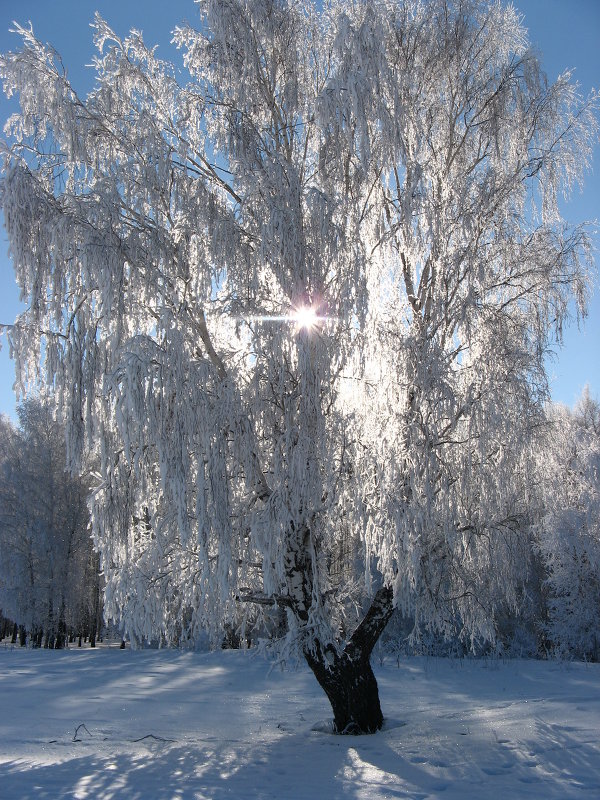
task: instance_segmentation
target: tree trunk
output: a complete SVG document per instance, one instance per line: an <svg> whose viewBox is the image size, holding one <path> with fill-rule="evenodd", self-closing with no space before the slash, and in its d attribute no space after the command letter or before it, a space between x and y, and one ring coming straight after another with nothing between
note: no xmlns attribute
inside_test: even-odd
<svg viewBox="0 0 600 800"><path fill-rule="evenodd" d="M96 552L92 552L92 562L94 566L94 597L93 616L91 625L92 633L90 639L90 646L95 648L97 638L101 640L102 622L101 588L100 585L100 573L99 556Z"/></svg>
<svg viewBox="0 0 600 800"><path fill-rule="evenodd" d="M65 615L66 614L64 595L61 599L61 604L59 613L57 634L55 641L55 649L63 649L67 644L67 629Z"/></svg>
<svg viewBox="0 0 600 800"><path fill-rule="evenodd" d="M340 734L361 734L374 733L381 728L384 720L380 705L377 682L370 663L370 656L374 646L390 618L393 611L393 594L391 588L383 587L376 594L368 611L341 653L331 645L323 648L318 642L314 650L305 652L306 660L331 703L334 715L334 731Z"/></svg>
<svg viewBox="0 0 600 800"><path fill-rule="evenodd" d="M44 649L54 649L55 640L54 619L53 599L51 595L48 602L48 610L47 625ZM53 578L51 574L51 583Z"/></svg>
<svg viewBox="0 0 600 800"><path fill-rule="evenodd" d="M334 731L340 734L357 734L374 733L381 728L384 720L380 705L377 682L368 657L353 661L344 653L340 656L328 658L333 664L327 664L327 659L320 659L307 655L307 660L317 680L329 699L334 715Z"/></svg>

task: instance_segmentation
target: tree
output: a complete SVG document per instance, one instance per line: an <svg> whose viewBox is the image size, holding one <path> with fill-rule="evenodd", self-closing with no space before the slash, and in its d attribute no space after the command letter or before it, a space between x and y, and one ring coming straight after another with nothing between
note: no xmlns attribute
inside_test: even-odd
<svg viewBox="0 0 600 800"><path fill-rule="evenodd" d="M0 448L0 607L38 647L44 638L47 647L62 648L66 643L68 633L88 634L90 606L97 605L99 593L99 576L90 574L89 565L97 564L92 550L87 503L89 481L67 474L63 425L55 418L49 404L30 399L18 408L20 427L15 429L5 417L1 419L2 441Z"/></svg>
<svg viewBox="0 0 600 800"><path fill-rule="evenodd" d="M375 731L383 720L369 656L395 605L414 614L415 632L429 627L471 641L494 635L494 610L501 599L511 601L524 569L519 532L527 522L527 496L513 476L528 474L531 432L541 419L545 391L544 352L566 318L571 297L584 310L589 246L584 227L569 228L558 213L557 194L582 178L595 132L595 96L582 101L567 74L548 86L513 8L478 0L328 2L323 5L271 0L202 0L200 28L180 27L173 34L190 78L183 84L133 30L123 41L96 15L96 87L86 99L76 95L56 54L21 27L23 48L0 59L6 92L19 94L21 111L10 123L11 142L5 151L2 202L17 277L31 305L10 331L21 380L42 370L68 409L72 464L86 446L99 452L101 479L94 492L93 528L106 580L106 607L135 640L163 635L169 641L207 628L220 641L223 621L238 619L240 604L286 611L284 650L303 654L331 702L337 732Z"/></svg>
<svg viewBox="0 0 600 800"><path fill-rule="evenodd" d="M551 423L543 453L545 457L539 467L545 492L545 513L540 525L539 547L547 573L548 611L547 635L556 651L564 655L597 660L600 656L600 626L598 621L600 610L600 404L590 396L587 386L573 411L563 406L552 408Z"/></svg>

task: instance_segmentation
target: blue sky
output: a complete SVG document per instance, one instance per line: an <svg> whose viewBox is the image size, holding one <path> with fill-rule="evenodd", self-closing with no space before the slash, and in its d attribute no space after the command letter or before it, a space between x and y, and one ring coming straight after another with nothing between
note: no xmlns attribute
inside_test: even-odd
<svg viewBox="0 0 600 800"><path fill-rule="evenodd" d="M89 24L96 9L120 35L134 27L141 29L148 44L159 43L159 54L178 63L179 56L169 48L170 30L185 19L193 23L199 14L192 0L119 0L0 0L0 51L4 52L18 46L18 37L8 32L14 19L22 24L32 21L37 37L53 44L61 55L71 80L80 93L88 92L93 79L92 70L83 66L90 63L94 51ZM513 4L522 12L532 43L541 54L544 67L551 81L566 68L572 68L584 94L600 84L600 0L519 0ZM600 283L596 277L594 295L591 300L588 318L580 328L575 322L565 331L564 346L548 364L553 400L572 405L587 382L593 395L600 398ZM600 146L596 145L594 161L595 168L587 177L584 192L576 193L564 210L568 220L576 221L600 219ZM18 293L7 252L6 236L3 228L0 232L0 323L11 323L20 309ZM14 370L8 355L7 337L2 337L0 356L0 412L14 417L15 397L12 389ZM0 97L0 121L4 121L16 107ZM595 236L595 246L600 250L600 235ZM600 251L596 259L600 267Z"/></svg>

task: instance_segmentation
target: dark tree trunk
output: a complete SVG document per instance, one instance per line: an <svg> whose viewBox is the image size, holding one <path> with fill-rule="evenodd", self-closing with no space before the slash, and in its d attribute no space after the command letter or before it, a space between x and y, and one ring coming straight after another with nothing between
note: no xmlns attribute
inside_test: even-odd
<svg viewBox="0 0 600 800"><path fill-rule="evenodd" d="M341 734L357 734L374 733L381 728L384 720L380 704L377 682L370 663L370 656L374 646L390 618L393 610L393 596L391 588L383 587L376 594L368 611L341 653L331 645L324 648L318 643L313 651L305 653L306 660L331 703L334 715L334 730Z"/></svg>
<svg viewBox="0 0 600 800"><path fill-rule="evenodd" d="M377 682L371 667L370 658L373 648L387 624L393 612L393 590L385 586L377 591L367 612L342 650L333 643L325 643L313 640L305 649L304 655L309 666L330 701L334 715L334 731L340 734L353 734L374 733L381 728L384 720L380 704ZM239 599L263 605L279 605L290 609L301 625L308 625L309 611L313 598L313 570L309 529L303 525L299 527L292 525L286 564L287 591L279 595L259 594L244 590Z"/></svg>
<svg viewBox="0 0 600 800"><path fill-rule="evenodd" d="M334 715L334 729L337 734L357 734L374 733L382 727L383 719L379 698L377 682L368 657L353 661L344 653L340 656L330 657L331 664L327 664L327 658L322 659L307 655L307 660L317 680L329 699Z"/></svg>
<svg viewBox="0 0 600 800"><path fill-rule="evenodd" d="M45 649L54 649L55 642L54 615L53 600L50 596L48 603L47 632L44 645Z"/></svg>
<svg viewBox="0 0 600 800"><path fill-rule="evenodd" d="M92 555L92 560L94 567L94 599L93 614L91 626L90 646L95 648L97 639L101 642L102 620L101 587L100 586L100 576L99 555L95 551Z"/></svg>
<svg viewBox="0 0 600 800"><path fill-rule="evenodd" d="M65 617L65 603L63 597L61 600L61 605L59 613L58 628L54 647L57 649L63 649L67 643L67 629Z"/></svg>

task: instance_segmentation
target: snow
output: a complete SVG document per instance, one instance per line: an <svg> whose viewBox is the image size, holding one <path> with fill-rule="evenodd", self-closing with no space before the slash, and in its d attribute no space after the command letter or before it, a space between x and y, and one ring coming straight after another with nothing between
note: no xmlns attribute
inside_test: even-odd
<svg viewBox="0 0 600 800"><path fill-rule="evenodd" d="M374 736L342 737L326 734L330 711L325 697L306 668L285 672L246 652L227 651L205 654L170 651L135 651L104 648L62 651L25 651L7 646L0 648L0 783L2 800L60 798L108 800L112 798L178 800L348 798L352 800L502 798L597 798L600 794L600 664L517 661L466 661L411 658L375 667L387 720L384 730Z"/></svg>

